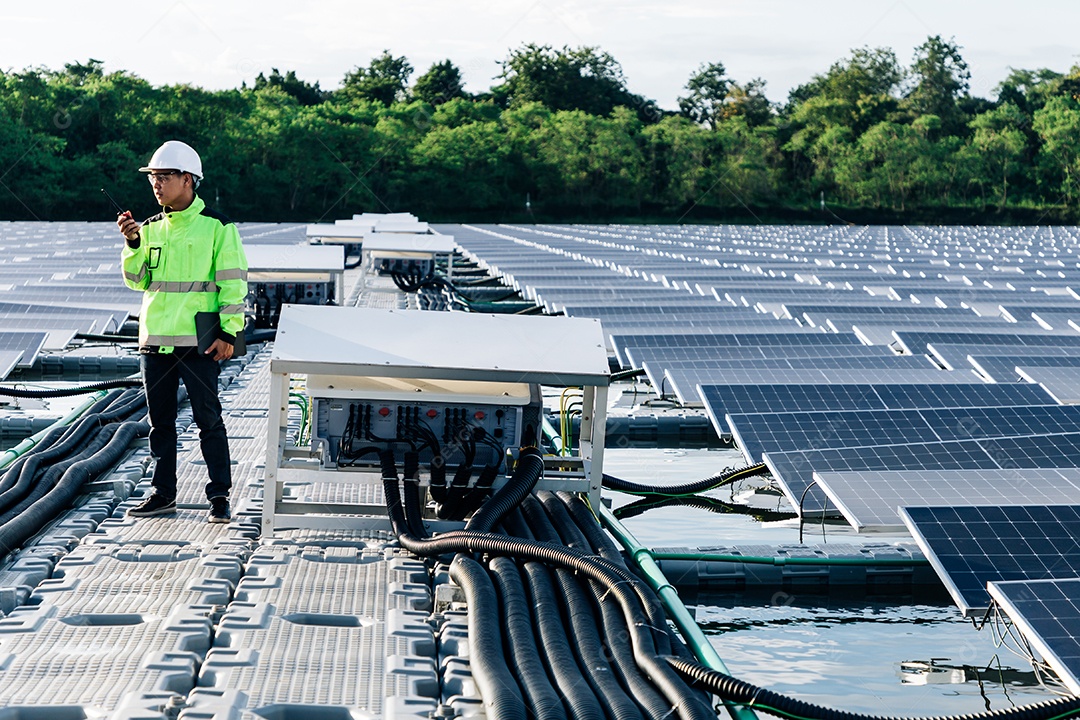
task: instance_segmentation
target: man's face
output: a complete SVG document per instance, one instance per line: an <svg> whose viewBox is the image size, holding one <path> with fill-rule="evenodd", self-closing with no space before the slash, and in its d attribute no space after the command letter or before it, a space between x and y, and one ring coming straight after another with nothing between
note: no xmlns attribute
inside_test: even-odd
<svg viewBox="0 0 1080 720"><path fill-rule="evenodd" d="M175 170L154 170L148 176L152 186L155 197L160 205L165 207L174 205L184 194L188 180L185 174Z"/></svg>

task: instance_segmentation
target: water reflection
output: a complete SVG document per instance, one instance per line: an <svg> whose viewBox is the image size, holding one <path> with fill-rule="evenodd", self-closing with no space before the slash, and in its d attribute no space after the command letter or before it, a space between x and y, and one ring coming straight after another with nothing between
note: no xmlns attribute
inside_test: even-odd
<svg viewBox="0 0 1080 720"><path fill-rule="evenodd" d="M697 619L734 676L807 701L845 710L895 715L961 714L1021 705L1055 696L1026 660L1001 654L990 632L976 630L952 605L824 602L818 597L777 593L783 597L731 597L700 595L694 598Z"/></svg>

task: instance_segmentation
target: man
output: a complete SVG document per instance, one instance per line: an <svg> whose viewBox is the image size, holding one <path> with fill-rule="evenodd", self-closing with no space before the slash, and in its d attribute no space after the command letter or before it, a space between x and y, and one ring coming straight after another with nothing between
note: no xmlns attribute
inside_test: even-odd
<svg viewBox="0 0 1080 720"><path fill-rule="evenodd" d="M205 490L210 503L209 522L230 521L228 497L231 485L229 448L218 395L219 361L232 358L234 337L243 331L247 262L235 224L207 207L195 192L203 176L201 160L195 149L179 141L167 141L153 155L148 165L139 170L147 175L162 211L139 225L128 210L116 219L125 240L122 258L124 283L130 288L144 292L140 315L139 343L151 431L149 437L150 451L156 462L152 482L154 492L138 506L127 511L130 517L146 517L176 513L177 395L180 379L184 382L200 434L200 446L210 479ZM199 353L195 314L201 312L220 312L220 335L204 353Z"/></svg>

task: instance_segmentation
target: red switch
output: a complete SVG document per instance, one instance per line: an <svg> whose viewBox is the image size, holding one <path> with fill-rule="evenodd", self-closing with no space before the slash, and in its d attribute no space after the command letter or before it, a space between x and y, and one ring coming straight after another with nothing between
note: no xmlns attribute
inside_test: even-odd
<svg viewBox="0 0 1080 720"><path fill-rule="evenodd" d="M438 414L437 410L433 409L429 409L426 414L428 418L434 419Z"/></svg>
<svg viewBox="0 0 1080 720"><path fill-rule="evenodd" d="M485 417L485 413L482 411L476 411L474 414L474 418L477 420L483 420Z"/></svg>
<svg viewBox="0 0 1080 720"><path fill-rule="evenodd" d="M383 417L387 417L391 412L390 408L384 406L378 410L378 414Z"/></svg>

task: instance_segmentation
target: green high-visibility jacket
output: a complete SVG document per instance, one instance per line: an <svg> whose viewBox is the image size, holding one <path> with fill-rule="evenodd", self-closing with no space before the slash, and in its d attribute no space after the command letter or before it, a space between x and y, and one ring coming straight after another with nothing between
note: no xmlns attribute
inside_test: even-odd
<svg viewBox="0 0 1080 720"><path fill-rule="evenodd" d="M171 352L173 348L198 346L194 314L203 311L220 312L222 330L231 337L243 331L245 300L247 293L247 261L236 226L230 220L206 207L204 201L196 196L190 207L178 212L163 212L150 218L142 225L139 239L127 241L121 255L124 283L132 289L144 291L140 315L139 347L158 348L160 352Z"/></svg>

